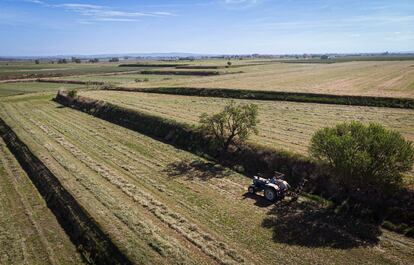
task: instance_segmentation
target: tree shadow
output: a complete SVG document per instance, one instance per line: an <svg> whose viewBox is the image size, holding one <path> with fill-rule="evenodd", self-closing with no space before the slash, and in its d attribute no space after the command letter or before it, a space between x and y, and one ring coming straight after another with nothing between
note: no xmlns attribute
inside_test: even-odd
<svg viewBox="0 0 414 265"><path fill-rule="evenodd" d="M280 201L269 211L268 216L262 221L262 226L273 230L273 240L280 243L310 247L328 247L341 249L345 249L363 246L374 245L378 243L381 232L379 226L371 224L365 223L357 219L347 216L338 216L333 209L319 206L314 202L298 202Z"/></svg>
<svg viewBox="0 0 414 265"><path fill-rule="evenodd" d="M177 162L169 164L164 171L165 171L169 177L178 177L185 176L189 180L199 179L205 181L209 180L213 178L222 178L228 176L233 173L228 169L215 163L200 160L196 160L190 161L185 160L183 161Z"/></svg>

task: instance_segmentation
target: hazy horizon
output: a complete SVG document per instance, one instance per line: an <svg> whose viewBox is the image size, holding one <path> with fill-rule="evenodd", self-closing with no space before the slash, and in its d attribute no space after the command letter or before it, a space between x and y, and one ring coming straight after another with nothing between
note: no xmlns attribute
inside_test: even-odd
<svg viewBox="0 0 414 265"><path fill-rule="evenodd" d="M167 1L164 0L118 1L28 0L1 0L0 33L2 37L0 48L0 56L6 57L21 56L93 55L108 54L163 53L226 54L291 54L314 53L368 53L395 52L411 52L414 45L414 1L394 1L379 0L362 2L353 0L341 1L311 0L288 1L252 0Z"/></svg>

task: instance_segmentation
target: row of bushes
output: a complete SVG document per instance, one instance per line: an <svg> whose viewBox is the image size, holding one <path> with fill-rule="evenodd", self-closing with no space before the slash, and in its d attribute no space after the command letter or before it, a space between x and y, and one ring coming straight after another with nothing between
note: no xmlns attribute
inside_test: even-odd
<svg viewBox="0 0 414 265"><path fill-rule="evenodd" d="M183 64L165 64L147 63L136 63L132 64L120 64L119 67L172 67L183 66Z"/></svg>
<svg viewBox="0 0 414 265"><path fill-rule="evenodd" d="M253 64L248 64L230 65L220 65L222 66L216 65L181 65L174 68L178 69L217 69L234 68L244 67L251 66L263 65L263 63L251 63Z"/></svg>
<svg viewBox="0 0 414 265"><path fill-rule="evenodd" d="M342 206L338 209L345 213L367 218L371 221L380 222L385 219L397 225L404 224L408 227L414 227L414 198L413 193L407 190L401 190L392 194L388 198L376 199L383 197L372 194L348 194L342 193L340 188L335 185L326 174L325 170L306 157L288 152L251 144L242 144L237 150L231 151L223 156L212 143L210 139L191 126L157 116L143 113L137 111L124 108L105 102L83 97L69 97L66 92L59 92L55 100L60 103L78 109L108 121L157 139L181 148L217 161L226 166L231 167L237 171L250 176L259 173L269 177L275 171L284 172L293 187L300 183L303 179L307 179L306 191L322 196L331 200L336 204Z"/></svg>
<svg viewBox="0 0 414 265"><path fill-rule="evenodd" d="M203 88L181 87L174 87L142 88L124 88L120 87L116 90L166 94L183 95L191 96L212 97L243 99L264 100L277 101L286 101L312 103L331 104L347 105L366 106L414 109L414 99L406 98L377 97L371 96L358 96L338 95L326 94L306 93L294 92L272 91L249 90L237 89L223 89Z"/></svg>
<svg viewBox="0 0 414 265"><path fill-rule="evenodd" d="M175 70L162 71L154 70L156 71L147 70L139 72L142 74L146 74L165 75L184 75L203 76L210 76L219 75L222 74L218 71L173 71Z"/></svg>

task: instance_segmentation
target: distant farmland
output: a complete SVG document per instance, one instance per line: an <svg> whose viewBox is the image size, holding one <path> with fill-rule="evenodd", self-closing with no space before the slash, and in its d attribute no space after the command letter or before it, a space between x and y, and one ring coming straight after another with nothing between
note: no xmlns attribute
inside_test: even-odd
<svg viewBox="0 0 414 265"><path fill-rule="evenodd" d="M26 82L20 83L0 83L0 97L30 93L45 92L56 91L59 89L68 89L81 88L85 86L80 85L65 84L51 83Z"/></svg>
<svg viewBox="0 0 414 265"><path fill-rule="evenodd" d="M179 81L175 86L209 88L224 88L251 89L280 91L303 92L346 95L367 95L374 96L407 97L414 98L414 60L412 61L394 61L350 62L329 64L291 63L271 63L254 66L247 66L242 68L244 73L239 74L187 79ZM150 84L156 86L161 86L163 83Z"/></svg>

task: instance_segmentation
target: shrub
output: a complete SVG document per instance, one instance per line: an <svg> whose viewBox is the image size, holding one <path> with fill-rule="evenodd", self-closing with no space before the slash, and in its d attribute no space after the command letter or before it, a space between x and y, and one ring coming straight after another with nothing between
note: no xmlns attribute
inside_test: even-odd
<svg viewBox="0 0 414 265"><path fill-rule="evenodd" d="M354 191L387 191L391 187L398 187L402 182L402 174L412 168L414 157L414 149L411 142L406 140L397 132L385 128L381 125L372 123L368 125L364 125L359 122L352 122L339 124L332 128L324 128L316 132L312 137L309 150L311 155L318 160L328 165L333 174L333 178L349 192Z"/></svg>
<svg viewBox="0 0 414 265"><path fill-rule="evenodd" d="M77 95L77 90L75 89L70 90L68 92L68 96L71 98L75 98Z"/></svg>
<svg viewBox="0 0 414 265"><path fill-rule="evenodd" d="M251 133L258 134L257 125L258 121L257 117L258 115L258 107L254 104L242 104L236 105L232 100L224 109L222 112L209 116L204 112L200 117L200 127L201 131L212 137L220 147L222 151L227 151L230 145L247 140L247 139Z"/></svg>

